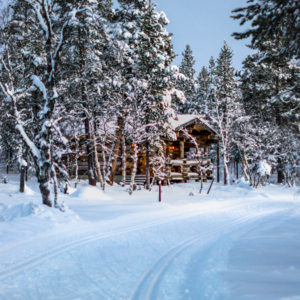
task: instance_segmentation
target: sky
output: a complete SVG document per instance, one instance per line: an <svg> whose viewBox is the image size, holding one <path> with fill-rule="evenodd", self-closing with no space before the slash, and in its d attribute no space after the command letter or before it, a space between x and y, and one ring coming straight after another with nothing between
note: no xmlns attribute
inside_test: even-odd
<svg viewBox="0 0 300 300"><path fill-rule="evenodd" d="M195 69L199 72L202 66L207 66L211 56L217 58L225 40L234 52L233 65L236 69L241 69L242 62L247 55L252 52L245 46L250 41L240 40L236 40L230 35L236 31L245 31L244 27L239 26L239 22L230 18L231 11L236 8L245 6L247 0L151 0L157 5L157 9L165 12L171 23L168 26L168 31L174 34L173 41L175 53L180 55L175 60L175 64L180 64L182 58L181 54L188 43L191 47L196 61Z"/></svg>

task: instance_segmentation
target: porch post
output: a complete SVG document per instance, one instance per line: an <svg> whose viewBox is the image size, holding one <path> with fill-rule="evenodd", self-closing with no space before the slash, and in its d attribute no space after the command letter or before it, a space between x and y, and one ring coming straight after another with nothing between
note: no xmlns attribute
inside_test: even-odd
<svg viewBox="0 0 300 300"><path fill-rule="evenodd" d="M183 140L179 142L180 144L180 159L184 159L184 141Z"/></svg>
<svg viewBox="0 0 300 300"><path fill-rule="evenodd" d="M208 157L208 146L205 146L204 149L204 153L205 157Z"/></svg>

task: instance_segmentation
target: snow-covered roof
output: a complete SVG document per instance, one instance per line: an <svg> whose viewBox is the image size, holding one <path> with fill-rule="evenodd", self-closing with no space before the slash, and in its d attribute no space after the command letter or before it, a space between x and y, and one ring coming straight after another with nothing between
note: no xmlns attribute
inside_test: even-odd
<svg viewBox="0 0 300 300"><path fill-rule="evenodd" d="M191 124L196 123L197 123L203 126L204 128L213 133L216 134L215 130L213 129L203 117L197 115L187 114L178 114L176 119L173 119L170 121L171 125L175 131L179 130L180 128L185 127Z"/></svg>

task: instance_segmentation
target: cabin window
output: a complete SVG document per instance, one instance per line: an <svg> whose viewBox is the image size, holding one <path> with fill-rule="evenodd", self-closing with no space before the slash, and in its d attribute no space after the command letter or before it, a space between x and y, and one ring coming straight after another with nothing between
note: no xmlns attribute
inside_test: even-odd
<svg viewBox="0 0 300 300"><path fill-rule="evenodd" d="M190 172L197 173L197 166L191 166L190 168Z"/></svg>
<svg viewBox="0 0 300 300"><path fill-rule="evenodd" d="M87 162L88 161L88 157L86 156L81 156L79 159L80 162Z"/></svg>
<svg viewBox="0 0 300 300"><path fill-rule="evenodd" d="M172 166L171 171L172 172L181 173L181 166Z"/></svg>

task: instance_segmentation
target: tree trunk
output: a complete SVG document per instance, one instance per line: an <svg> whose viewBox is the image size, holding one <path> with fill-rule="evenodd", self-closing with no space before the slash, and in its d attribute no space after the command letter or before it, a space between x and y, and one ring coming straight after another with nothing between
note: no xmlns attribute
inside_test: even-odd
<svg viewBox="0 0 300 300"><path fill-rule="evenodd" d="M203 185L203 176L201 173L200 184L200 188L199 193L201 194L202 193Z"/></svg>
<svg viewBox="0 0 300 300"><path fill-rule="evenodd" d="M131 175L131 180L129 190L129 194L132 195L134 188L135 183L135 179L137 171L138 154L138 146L135 144L134 143L133 149L134 153L133 154L133 167Z"/></svg>
<svg viewBox="0 0 300 300"><path fill-rule="evenodd" d="M37 166L35 167L39 168L38 173L37 171L37 176L39 184L39 188L42 196L42 200L43 204L48 206L51 207L53 206L50 197L50 166L48 163L44 163L40 168Z"/></svg>
<svg viewBox="0 0 300 300"><path fill-rule="evenodd" d="M220 180L220 149L219 140L218 138L217 147L217 181L219 184Z"/></svg>
<svg viewBox="0 0 300 300"><path fill-rule="evenodd" d="M242 158L242 171L245 176L247 181L249 181L250 186L252 185L252 181L251 172L249 167L248 160L246 156L245 151L242 151L241 160Z"/></svg>
<svg viewBox="0 0 300 300"><path fill-rule="evenodd" d="M111 169L113 158L113 153L115 146L115 142L117 141L114 141L109 152L109 156L106 164L104 169L103 169L105 173L104 178L105 178L105 182L109 182L109 178L111 173Z"/></svg>
<svg viewBox="0 0 300 300"><path fill-rule="evenodd" d="M47 184L42 183L41 182L39 186L42 197L42 201L44 205L46 205L50 207L52 207L52 203L50 197L50 191L48 187L46 186Z"/></svg>
<svg viewBox="0 0 300 300"><path fill-rule="evenodd" d="M50 175L53 183L54 201L54 207L58 208L58 184L57 175L54 162L53 155L53 141L52 143L51 141L50 148L50 156L51 168ZM51 133L50 136L52 136ZM51 140L52 141L52 137Z"/></svg>
<svg viewBox="0 0 300 300"><path fill-rule="evenodd" d="M9 174L10 170L10 167L12 159L12 153L10 150L7 154L7 161L6 170L6 174Z"/></svg>
<svg viewBox="0 0 300 300"><path fill-rule="evenodd" d="M277 182L278 184L283 183L284 179L284 174L281 169L278 168L277 173L278 177L277 175Z"/></svg>
<svg viewBox="0 0 300 300"><path fill-rule="evenodd" d="M122 135L123 131L124 124L124 120L122 117L118 117L118 129L116 133L116 140L114 149L113 154L113 159L111 167L111 173L110 171L109 181L111 185L113 185L115 172L116 170L118 158L121 142Z"/></svg>
<svg viewBox="0 0 300 300"><path fill-rule="evenodd" d="M26 168L25 166L21 166L20 173L20 187L19 191L22 193L24 193L25 189L25 174Z"/></svg>
<svg viewBox="0 0 300 300"><path fill-rule="evenodd" d="M277 173L277 183L280 184L284 182L284 174L282 168L282 162L280 158L278 158Z"/></svg>
<svg viewBox="0 0 300 300"><path fill-rule="evenodd" d="M90 185L95 186L97 182L93 155L91 152L91 144L92 140L91 123L90 125L91 118L90 113L91 113L88 96L87 95L87 87L86 82L82 81L80 85L80 95L82 104L85 109L85 121L84 119L85 127L85 134L87 138L87 143L86 147L88 162L88 180ZM79 70L82 75L85 71L86 65L86 52L84 43L82 37L83 33L81 27L78 27L78 36L80 44L79 45Z"/></svg>
<svg viewBox="0 0 300 300"><path fill-rule="evenodd" d="M48 129L43 131L39 140L39 144L43 144L40 150L40 157L35 159L35 164L37 172L37 176L39 184L40 191L42 195L42 200L44 205L51 207L53 206L50 196L51 192L50 186L51 182L51 178L55 179L54 176L53 155L52 151L53 139L51 132L51 128L44 126ZM48 116L50 117L50 111ZM47 140L47 143L43 142Z"/></svg>
<svg viewBox="0 0 300 300"><path fill-rule="evenodd" d="M103 190L105 190L106 186L107 176L106 171L107 173L107 168L106 153L105 145L104 147L103 144L104 143L102 140L101 146L102 162L102 170L103 186Z"/></svg>
<svg viewBox="0 0 300 300"><path fill-rule="evenodd" d="M78 174L79 168L78 163L79 155L78 151L79 153L79 144L77 136L75 136L75 148L76 146L75 151L75 172L74 170L75 174L74 173L75 177L75 188L77 188L78 180Z"/></svg>
<svg viewBox="0 0 300 300"><path fill-rule="evenodd" d="M146 189L149 190L150 188L150 166L149 149L149 143L147 140L146 145Z"/></svg>
<svg viewBox="0 0 300 300"><path fill-rule="evenodd" d="M224 162L224 185L228 185L226 184L230 183L230 176L227 160L226 153L224 153L224 158L223 156Z"/></svg>
<svg viewBox="0 0 300 300"><path fill-rule="evenodd" d="M28 179L28 166L26 166L25 169L25 180L27 183Z"/></svg>
<svg viewBox="0 0 300 300"><path fill-rule="evenodd" d="M57 174L53 175L53 184L54 200L54 207L58 207L58 183L56 175Z"/></svg>
<svg viewBox="0 0 300 300"><path fill-rule="evenodd" d="M88 177L89 185L96 186L97 181L96 179L94 167L93 154L92 156L90 144L91 140L91 135L90 122L88 117L86 117L85 122L85 132L87 139L86 150L88 161Z"/></svg>
<svg viewBox="0 0 300 300"><path fill-rule="evenodd" d="M127 166L126 153L126 143L125 138L123 135L122 142L122 178L123 186L125 186L126 182L126 170Z"/></svg>
<svg viewBox="0 0 300 300"><path fill-rule="evenodd" d="M99 163L97 147L96 138L95 134L93 134L93 140L94 156L95 166L97 181L101 182L100 183L100 187L101 186L103 190L104 188L103 183L103 179L101 171L100 163Z"/></svg>

